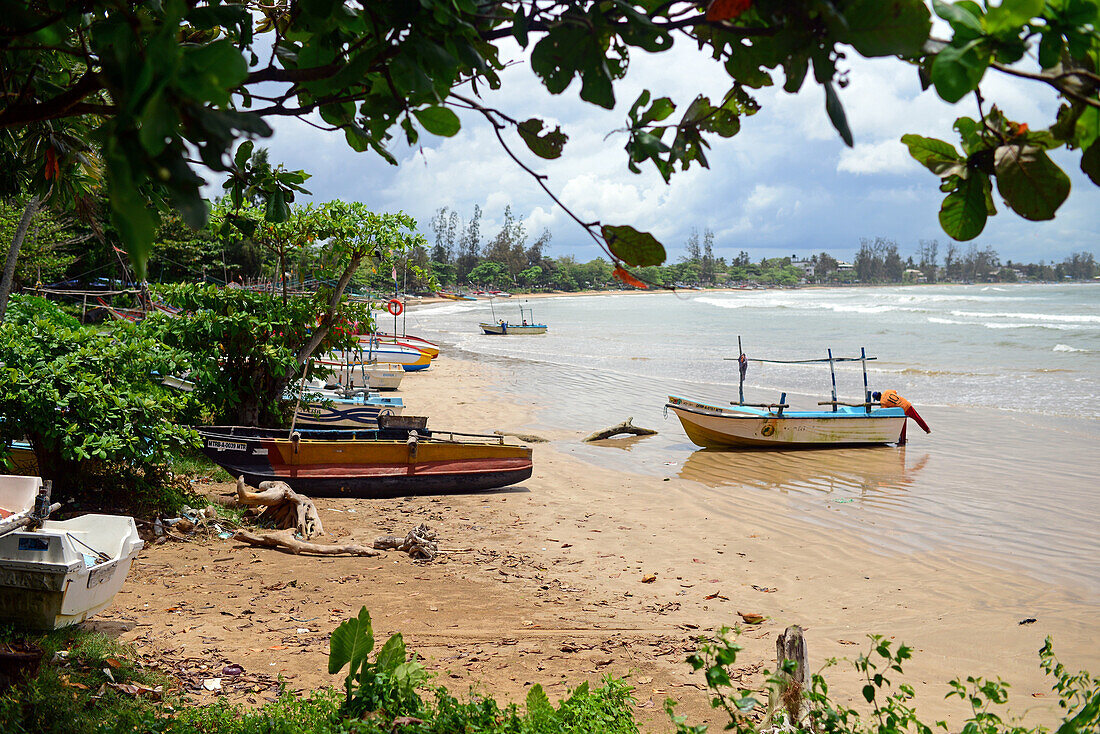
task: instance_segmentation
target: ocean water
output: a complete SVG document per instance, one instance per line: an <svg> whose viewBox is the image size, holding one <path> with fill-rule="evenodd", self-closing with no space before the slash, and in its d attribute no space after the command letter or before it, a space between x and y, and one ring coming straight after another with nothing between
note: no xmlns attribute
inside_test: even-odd
<svg viewBox="0 0 1100 734"><path fill-rule="evenodd" d="M975 285L638 294L463 302L425 306L408 314L407 331L440 342L450 354L491 363L505 377L491 388L536 408L535 430L542 430L580 458L626 471L682 477L698 483L698 497L717 517L776 502L822 527L853 529L885 553L957 547L1092 597L1100 596L1100 285ZM934 431L927 436L911 423L909 446L780 452L702 450L690 443L664 403L669 394L724 404L738 399L738 336L749 359L803 359L858 356L865 349L870 390L896 389L913 403ZM744 392L748 402L776 402L782 391L796 408L810 408L831 395L828 365L780 365L750 362ZM521 304L550 329L544 336L483 336L476 323L495 317L518 321ZM629 417L638 425L659 429L659 436L600 445L578 444L575 438ZM863 395L863 373L858 362L836 365L837 397L857 402Z"/></svg>

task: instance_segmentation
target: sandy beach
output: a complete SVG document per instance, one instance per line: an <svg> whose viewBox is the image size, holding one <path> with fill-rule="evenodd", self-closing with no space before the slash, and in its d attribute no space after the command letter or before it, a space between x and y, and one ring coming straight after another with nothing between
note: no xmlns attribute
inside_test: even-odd
<svg viewBox="0 0 1100 734"><path fill-rule="evenodd" d="M917 648L906 677L918 690L918 710L929 720L959 721L965 711L943 699L947 680L960 675L1000 676L1012 684L1012 711L1048 725L1056 720L1056 704L1038 666L1037 652L1047 634L1069 667L1100 669L1100 650L1094 641L1097 601L992 564L975 553L890 551L786 510L783 500L755 500L733 516L713 517L702 501L707 485L678 476L663 477L600 467L580 441L595 425L535 445L535 476L519 486L495 493L386 500L318 500L330 540L369 543L380 534L401 534L422 521L437 531L446 554L434 563L418 563L394 551L376 558L310 558L251 548L225 540L161 544L145 549L113 607L96 617L95 625L135 644L140 652L214 670L231 661L254 673L285 676L291 689L306 690L339 682L326 674L327 636L340 621L367 605L379 635L399 632L451 691L482 690L518 702L532 683L542 683L555 698L572 686L607 675L624 676L635 686L639 718L649 732L669 729L661 705L670 696L693 721L723 723L708 707L701 680L684 662L696 634L741 622L738 612L765 614L767 622L745 628L738 669L747 688L762 686L762 669L774 665L775 636L791 623L804 626L813 670L830 657L856 656L866 645L865 633L876 632ZM443 355L427 373L408 375L401 388L408 414L430 414L432 427L474 431L531 431L532 406L503 399L496 387L511 379L507 370ZM861 684L844 664L828 675L840 700L855 702ZM258 689L230 696L253 702L271 694ZM229 492L224 485L197 487L206 492Z"/></svg>

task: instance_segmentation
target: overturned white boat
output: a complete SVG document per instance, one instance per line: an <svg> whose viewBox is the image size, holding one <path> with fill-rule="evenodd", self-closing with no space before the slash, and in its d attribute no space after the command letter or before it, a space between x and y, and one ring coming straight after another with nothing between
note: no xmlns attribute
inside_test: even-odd
<svg viewBox="0 0 1100 734"><path fill-rule="evenodd" d="M125 516L90 514L64 521L45 520L47 514L60 506L49 504L49 484L36 477L0 475L0 623L35 629L56 629L78 623L107 607L121 587L136 556L143 546L133 518Z"/></svg>

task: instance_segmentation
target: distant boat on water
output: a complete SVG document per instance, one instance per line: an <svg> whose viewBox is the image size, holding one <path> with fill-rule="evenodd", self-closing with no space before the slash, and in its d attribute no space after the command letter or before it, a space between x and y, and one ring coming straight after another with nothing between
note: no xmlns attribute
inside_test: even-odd
<svg viewBox="0 0 1100 734"><path fill-rule="evenodd" d="M497 320L495 316L495 307L493 310L494 322L480 322L479 326L485 335L530 335L545 334L548 328L546 324L540 324L534 322L532 309L520 306L521 318L521 323L510 323L503 319ZM528 322L528 314L531 320Z"/></svg>

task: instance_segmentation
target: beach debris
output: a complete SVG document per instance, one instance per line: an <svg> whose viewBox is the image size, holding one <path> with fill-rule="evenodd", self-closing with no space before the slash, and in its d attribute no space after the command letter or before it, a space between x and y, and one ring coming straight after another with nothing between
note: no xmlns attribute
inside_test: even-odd
<svg viewBox="0 0 1100 734"><path fill-rule="evenodd" d="M591 442L605 439L624 434L630 434L640 436L656 435L659 431L635 426L632 423L633 417L628 417L625 421L600 431L593 433L584 439L583 442Z"/></svg>
<svg viewBox="0 0 1100 734"><path fill-rule="evenodd" d="M777 588L773 587L764 587L753 584L752 587L753 589L763 593L773 593L777 591Z"/></svg>
<svg viewBox="0 0 1100 734"><path fill-rule="evenodd" d="M1018 622L1018 625L1026 625L1031 624L1037 622L1037 618L1026 618Z"/></svg>
<svg viewBox="0 0 1100 734"><path fill-rule="evenodd" d="M258 485L258 492L249 491L244 482L244 477L240 476L237 481L237 500L239 505L251 507L264 506L265 508L256 519L257 524L263 525L268 524L278 529L292 528L306 540L325 533L316 507L311 499L297 493L285 482L277 481L265 481Z"/></svg>
<svg viewBox="0 0 1100 734"><path fill-rule="evenodd" d="M806 646L802 628L792 624L777 639L777 672L772 679L768 693L769 698L767 712L759 731L763 733L774 734L802 729L800 724L811 713L804 694L808 679Z"/></svg>
<svg viewBox="0 0 1100 734"><path fill-rule="evenodd" d="M376 550L355 544L320 544L298 539L295 528L287 528L282 530L257 534L240 528L233 534L232 539L256 546L282 549L297 555L303 554L316 555L348 555L372 557L380 555Z"/></svg>
<svg viewBox="0 0 1100 734"><path fill-rule="evenodd" d="M209 678L203 680L202 686L205 690L213 692L222 690L221 678Z"/></svg>
<svg viewBox="0 0 1100 734"><path fill-rule="evenodd" d="M705 600L719 599L724 601L728 601L730 599L719 592L721 591L716 591L704 597ZM749 615L755 617L760 615ZM763 619L761 616L761 621Z"/></svg>
<svg viewBox="0 0 1100 734"><path fill-rule="evenodd" d="M641 578L641 583L651 583L655 582L657 578L656 574L646 574Z"/></svg>
<svg viewBox="0 0 1100 734"><path fill-rule="evenodd" d="M395 549L407 553L414 559L432 561L438 553L438 546L436 542L436 533L427 525L422 523L413 528L403 537L390 535L377 538L374 542L374 549L385 550Z"/></svg>
<svg viewBox="0 0 1100 734"><path fill-rule="evenodd" d="M497 435L513 437L527 443L545 443L550 440L534 434L513 432L507 432L496 430L492 432Z"/></svg>
<svg viewBox="0 0 1100 734"><path fill-rule="evenodd" d="M736 613L742 618L745 623L754 625L763 623L766 619L766 617L757 613L746 613L739 611Z"/></svg>

